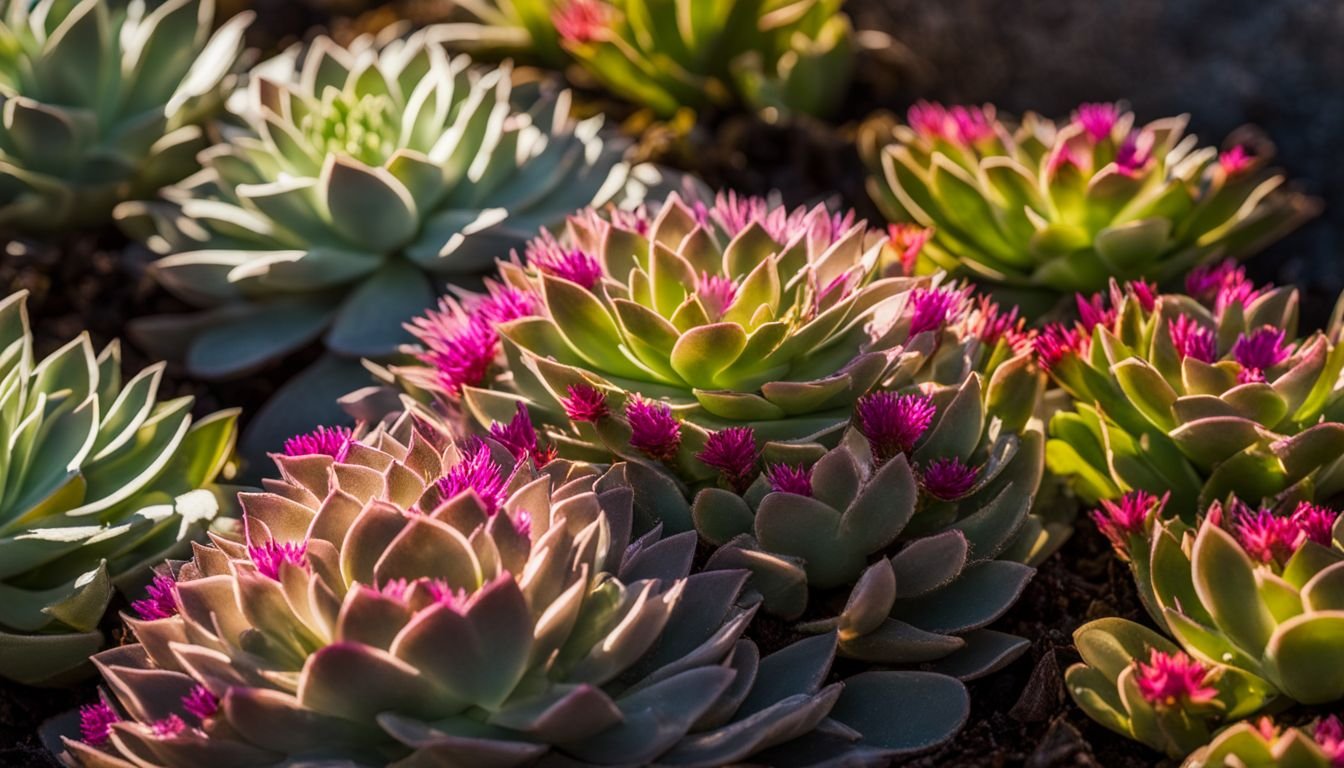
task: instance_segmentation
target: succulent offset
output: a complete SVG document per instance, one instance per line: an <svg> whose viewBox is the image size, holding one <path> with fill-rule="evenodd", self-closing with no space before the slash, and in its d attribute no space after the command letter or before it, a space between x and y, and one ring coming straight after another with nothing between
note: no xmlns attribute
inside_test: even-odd
<svg viewBox="0 0 1344 768"><path fill-rule="evenodd" d="M1230 137L1222 152L1184 134L1187 115L1138 125L1134 115L1115 104L1082 104L1067 122L1056 123L1029 112L1017 123L1001 118L991 106L948 107L923 101L911 108L905 123L887 115L871 119L863 128L859 144L871 171L870 192L892 221L912 221L935 230L922 259L924 269L940 268L990 284L1021 301L1030 315L1043 314L1061 297L1103 290L1110 279L1168 282L1213 259L1249 256L1317 213L1318 203L1283 188L1284 177L1268 167L1274 152L1270 142L1251 134Z"/></svg>
<svg viewBox="0 0 1344 768"><path fill-rule="evenodd" d="M1115 617L1089 622L1074 633L1075 645L1084 662L1067 669L1066 685L1075 703L1097 722L1129 738L1137 740L1178 759L1207 744L1216 729L1257 712L1275 698L1275 692L1265 682L1241 670L1215 662L1190 657L1170 640L1139 624Z"/></svg>
<svg viewBox="0 0 1344 768"><path fill-rule="evenodd" d="M1191 754L1182 764L1182 768L1336 768L1344 759L1344 724L1333 714L1302 726L1279 726L1267 717L1235 724L1220 731L1210 743Z"/></svg>
<svg viewBox="0 0 1344 768"><path fill-rule="evenodd" d="M205 310L196 314L146 318L132 327L146 347L184 363L193 375L215 379L249 373L320 338L350 377L360 356L387 357L404 341L403 323L430 305L447 277L472 275L491 267L493 259L575 208L640 193L648 168L633 169L622 161L622 147L599 135L600 118L575 123L568 117L568 92L551 93L543 86L512 87L510 69L477 70L466 57L449 58L431 30L380 45L364 37L345 50L324 37L261 65L232 105L246 127L221 126L228 140L204 153L205 170L164 191L162 201L127 203L117 210L123 226L165 256L153 265L153 274L172 293ZM287 392L286 408L299 407L330 374L319 369Z"/></svg>
<svg viewBox="0 0 1344 768"><path fill-rule="evenodd" d="M79 738L66 739L68 764L90 766L294 765L530 765L543 758L569 764L723 765L753 756L766 764L791 765L810 753L872 763L930 735L873 713L935 693L965 716L965 693L956 681L922 672L873 672L826 685L835 637L808 638L765 657L742 633L757 607L742 591L745 572L721 571L689 575L696 536L632 535L634 497L619 465L603 473L558 459L539 470L490 439L455 443L436 428L407 416L356 441L345 431L329 431L293 441L264 493L244 494L246 541L216 540L173 568L168 593L174 614L150 621L127 619L139 642L95 657L112 694L84 709Z"/></svg>
<svg viewBox="0 0 1344 768"><path fill-rule="evenodd" d="M1344 445L1339 378L1344 362L1338 327L1297 339L1297 291L1255 286L1234 266L1224 264L1196 271L1189 280L1188 295L1156 295L1148 285L1135 284L1078 302L1082 320L1073 326L1053 325L1035 339L1041 364L1075 401L1076 413L1062 412L1053 417L1047 454L1051 472L1071 478L1080 495L1089 501L1117 498L1131 489L1172 496L1167 511L1192 523L1197 512L1233 493L1251 504L1282 499L1328 499L1344 488L1339 458Z"/></svg>
<svg viewBox="0 0 1344 768"><path fill-rule="evenodd" d="M0 24L0 103L4 103L0 136L0 230L45 233L104 223L118 201L155 192L162 185L179 180L198 168L194 155L208 144L200 124L220 108L243 44L242 36L252 14L240 14L213 33L214 0L172 0L150 8L143 2L113 4L98 0L7 0Z"/></svg>
<svg viewBox="0 0 1344 768"><path fill-rule="evenodd" d="M836 107L845 94L854 63L851 21L840 11L843 0L746 0L731 3L681 2L674 0L470 0L460 4L480 22L454 26L456 44L534 57L559 66L567 56L578 63L585 73L618 96L647 107L664 118L682 109L725 108L739 103L773 118L795 114L823 115Z"/></svg>
<svg viewBox="0 0 1344 768"><path fill-rule="evenodd" d="M230 504L227 493L215 484L232 451L237 412L225 411L194 421L191 396L160 402L156 397L164 366L155 365L122 382L119 347L114 343L97 354L85 334L40 361L34 358L25 305L26 293L15 293L0 304L0 676L28 684L60 684L92 672L87 660L105 641L99 627L115 587L138 599L154 564L185 551L187 544L223 517Z"/></svg>

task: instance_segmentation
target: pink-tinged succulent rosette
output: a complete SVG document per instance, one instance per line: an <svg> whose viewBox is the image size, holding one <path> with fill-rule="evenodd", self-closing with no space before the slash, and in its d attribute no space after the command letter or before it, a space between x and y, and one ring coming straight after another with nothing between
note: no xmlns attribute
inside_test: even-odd
<svg viewBox="0 0 1344 768"><path fill-rule="evenodd" d="M745 571L689 573L697 542L694 533L662 538L658 527L636 537L634 495L620 464L602 472L562 460L515 460L515 445L478 437L455 443L433 426L409 415L358 438L343 430L324 430L292 440L263 492L242 494L245 538L196 546L193 559L164 568L152 594L127 621L136 642L96 656L108 690L80 712L79 732L66 739L65 762L90 768L325 765L360 766L462 765L525 766L544 760L567 764L716 766L750 759L779 765L780 755L826 754L868 763L950 738L965 718L967 700L959 681L926 672L868 672L844 682L826 681L836 645L834 634L805 639L766 656L742 635L760 600L744 593ZM953 712L933 727L887 727L869 715L934 695ZM506 435L525 444L524 429Z"/></svg>

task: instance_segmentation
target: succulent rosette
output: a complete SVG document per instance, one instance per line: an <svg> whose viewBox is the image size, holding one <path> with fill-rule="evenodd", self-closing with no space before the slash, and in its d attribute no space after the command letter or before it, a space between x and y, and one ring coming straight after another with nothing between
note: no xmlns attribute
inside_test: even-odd
<svg viewBox="0 0 1344 768"><path fill-rule="evenodd" d="M346 391L362 377L358 357L388 358L404 340L403 323L431 305L443 279L485 271L497 257L576 208L640 195L651 167L633 168L623 161L623 146L600 135L600 118L572 122L567 92L552 93L545 84L514 87L510 69L476 69L466 57L449 58L432 28L402 40L357 39L348 50L323 37L262 64L231 105L244 125L222 127L227 139L201 156L206 169L164 192L161 201L128 203L117 210L124 227L162 255L151 271L169 291L204 310L195 314L146 318L132 327L139 341L205 379L244 375L320 339L330 354L296 380L260 419L284 421L267 430L268 450L297 428L281 430L285 422L311 428L299 415Z"/></svg>
<svg viewBox="0 0 1344 768"><path fill-rule="evenodd" d="M1170 633L1190 655L1203 660L1236 667L1265 680L1268 687L1304 704L1324 704L1344 699L1344 675L1334 672L1344 661L1344 527L1337 524L1340 512L1304 500L1254 508L1233 497L1228 502L1215 502L1196 526L1162 515L1161 502L1139 491L1095 513L1099 528L1111 538L1122 557L1131 563L1143 602L1156 622Z"/></svg>
<svg viewBox="0 0 1344 768"><path fill-rule="evenodd" d="M669 0L469 0L460 4L477 22L453 25L455 45L541 59L556 66L571 58L591 77L616 95L648 108L661 117L670 117L680 109L727 108L739 103L773 118L796 114L825 115L842 100L853 68L853 31L848 17L841 12L842 0L747 0L731 3L680 3Z"/></svg>
<svg viewBox="0 0 1344 768"><path fill-rule="evenodd" d="M111 694L83 711L79 739L66 739L66 762L88 766L295 765L531 765L539 760L590 765L726 765L755 755L765 764L794 765L802 754L823 754L865 764L952 733L923 730L925 712L897 725L871 712L956 688L963 696L951 702L964 716L966 701L959 682L922 672L874 672L827 684L835 637L808 638L766 656L741 635L757 609L740 570L688 574L696 544L694 533L662 538L658 529L633 539L634 496L619 465L603 472L559 459L539 468L490 439L455 442L427 422L404 417L357 440L343 430L312 435L291 445L264 493L242 494L246 541L216 540L165 576L173 614L149 621L127 618L138 642L96 656Z"/></svg>
<svg viewBox="0 0 1344 768"><path fill-rule="evenodd" d="M111 4L98 0L21 2L6 2L0 31L0 101L4 104L0 134L0 229L25 232L52 232L104 222L118 201L155 192L160 186L182 179L197 168L195 154L208 143L200 126L222 105L224 90L230 87L251 13L236 16L212 33L216 4L211 0L174 0L149 7L143 2Z"/></svg>
<svg viewBox="0 0 1344 768"><path fill-rule="evenodd" d="M27 684L60 684L92 672L87 660L105 641L99 626L116 587L135 599L149 578L150 566L187 548L186 544L222 518L229 507L228 494L216 484L232 453L237 412L225 411L194 421L191 397L158 401L162 364L152 366L123 382L119 348L115 343L96 353L86 333L43 359L35 359L25 306L26 292L0 300L0 523L0 676Z"/></svg>
<svg viewBox="0 0 1344 768"><path fill-rule="evenodd" d="M1081 320L1073 326L1052 325L1035 339L1041 364L1075 402L1076 412L1061 412L1053 417L1047 454L1051 472L1071 478L1080 496L1091 502L1133 490L1170 495L1169 511L1191 522L1198 511L1233 493L1252 504L1286 498L1329 499L1344 489L1339 460L1344 444L1338 381L1344 364L1338 328L1297 338L1298 296L1293 288L1255 287L1238 268L1224 264L1196 271L1188 282L1188 295L1156 295L1149 285L1135 283L1079 302Z"/></svg>
<svg viewBox="0 0 1344 768"><path fill-rule="evenodd" d="M1302 726L1288 727L1277 725L1268 716L1235 724L1219 732L1211 742L1190 755L1182 764L1183 768L1335 768L1344 762L1344 724L1333 714Z"/></svg>
<svg viewBox="0 0 1344 768"><path fill-rule="evenodd" d="M861 132L860 147L872 174L869 187L874 199L892 221L913 222L935 230L920 262L924 270L942 269L993 285L1015 298L1033 315L1046 312L1060 297L1103 290L1111 279L1165 282L1181 278L1195 266L1222 258L1250 256L1317 213L1319 203L1284 189L1284 177L1269 166L1275 150L1267 140L1246 130L1229 138L1222 150L1203 146L1185 132L1188 116L1165 118L1140 126L1133 114L1116 104L1083 104L1061 124L1028 112L1018 123L1001 117L992 106L947 107L922 101L911 108L904 124L889 114L870 119Z"/></svg>
<svg viewBox="0 0 1344 768"><path fill-rule="evenodd" d="M1089 622L1074 633L1074 642L1084 662L1067 669L1066 686L1074 701L1094 720L1120 734L1138 741L1178 759L1207 744L1218 728L1256 713L1275 698L1275 691L1262 680L1235 667L1191 657L1176 644L1144 626L1116 617Z"/></svg>

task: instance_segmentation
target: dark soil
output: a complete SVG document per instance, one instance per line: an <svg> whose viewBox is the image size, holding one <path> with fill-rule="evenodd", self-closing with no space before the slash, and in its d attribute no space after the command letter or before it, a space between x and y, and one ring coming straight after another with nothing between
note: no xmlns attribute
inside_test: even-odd
<svg viewBox="0 0 1344 768"><path fill-rule="evenodd" d="M777 189L790 204L831 200L855 207L863 217L878 218L863 189L863 169L851 146L855 123L876 108L902 110L918 97L957 102L996 101L1003 109L1064 115L1081 100L1127 99L1144 119L1191 111L1193 129L1212 144L1245 122L1261 125L1279 145L1281 163L1305 190L1326 200L1326 214L1249 264L1258 279L1298 285L1304 292L1304 327L1323 324L1344 281L1344 178L1338 160L1344 152L1344 6L1333 0L1098 0L1081 4L1035 0L849 0L857 28L885 32L892 42L865 56L850 96L833 124L766 125L738 116L706 120L685 139L653 133L640 146L645 155L696 173L712 185L758 194ZM1069 701L1062 684L1063 670L1078 659L1071 645L1071 631L1090 619L1113 615L1144 620L1127 569L1112 556L1105 540L1085 521L1071 541L1041 569L1014 610L996 627L1032 639L1030 651L1006 670L971 685L974 710L966 730L947 747L903 764L915 766L1128 767L1158 765L1159 756L1094 724ZM0 262L0 291L26 288L38 350L45 354L87 328L97 346L121 335L132 317L184 310L143 274L147 257L112 228L51 243L10 244ZM360 0L332 0L320 11L293 0L254 0L253 44L271 52L324 26L342 38L404 18L431 22L451 6L442 0L399 0L363 14L339 15ZM0 683L0 766L54 765L36 737L40 722L94 697L92 683L70 690L44 691ZM194 394L198 415L231 405L253 413L282 380L277 370L236 382L200 383L170 369L163 394ZM150 362L128 344L122 354L128 372ZM631 117L631 110L608 104L617 123Z"/></svg>

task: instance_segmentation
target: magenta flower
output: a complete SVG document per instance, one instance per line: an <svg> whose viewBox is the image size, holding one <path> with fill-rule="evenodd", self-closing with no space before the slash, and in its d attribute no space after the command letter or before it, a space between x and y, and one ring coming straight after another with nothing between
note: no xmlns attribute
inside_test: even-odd
<svg viewBox="0 0 1344 768"><path fill-rule="evenodd" d="M1248 335L1242 333L1233 345L1232 352L1233 358L1244 368L1238 377L1243 383L1264 380L1264 372L1284 362L1291 353L1291 344L1285 346L1285 330L1266 325Z"/></svg>
<svg viewBox="0 0 1344 768"><path fill-rule="evenodd" d="M1158 709L1166 709L1208 703L1217 696L1217 690L1211 686L1211 670L1183 652L1168 654L1152 648L1149 662L1136 661L1136 680L1140 694L1144 699Z"/></svg>
<svg viewBox="0 0 1344 768"><path fill-rule="evenodd" d="M160 573L156 573L146 590L148 597L132 602L131 607L141 619L148 621L168 618L179 613L176 591L176 581L172 576Z"/></svg>
<svg viewBox="0 0 1344 768"><path fill-rule="evenodd" d="M1082 356L1088 349L1090 338L1077 327L1071 328L1059 323L1054 323L1046 326L1033 340L1038 363L1043 370L1049 371L1068 358Z"/></svg>
<svg viewBox="0 0 1344 768"><path fill-rule="evenodd" d="M1221 169L1229 176L1238 174L1250 168L1254 161L1254 157L1244 145L1238 144L1228 150L1221 152L1218 159Z"/></svg>
<svg viewBox="0 0 1344 768"><path fill-rule="evenodd" d="M182 698L182 705L184 710L203 722L215 715L219 706L219 700L214 694L202 685L196 685L191 692Z"/></svg>
<svg viewBox="0 0 1344 768"><path fill-rule="evenodd" d="M1094 143L1099 143L1109 138L1120 115L1120 111L1116 103L1085 103L1079 105L1075 113L1074 119L1084 130Z"/></svg>
<svg viewBox="0 0 1344 768"><path fill-rule="evenodd" d="M947 287L932 289L918 289L913 292L911 300L912 315L909 333L911 337L926 331L939 331L951 321L964 307L967 297L967 289Z"/></svg>
<svg viewBox="0 0 1344 768"><path fill-rule="evenodd" d="M695 455L699 461L719 471L723 481L738 494L744 492L755 477L758 456L753 428L743 426L724 429L710 434L703 449Z"/></svg>
<svg viewBox="0 0 1344 768"><path fill-rule="evenodd" d="M494 515L504 501L507 481L500 466L492 457L488 446L482 441L475 439L459 448L462 458L438 482L438 488L445 501L472 490L482 503L487 514Z"/></svg>
<svg viewBox="0 0 1344 768"><path fill-rule="evenodd" d="M1332 547L1333 541L1333 529L1339 512L1318 505L1303 501L1299 503L1292 515L1291 520L1300 532L1300 539L1296 546L1300 547L1302 541L1310 541L1327 548Z"/></svg>
<svg viewBox="0 0 1344 768"><path fill-rule="evenodd" d="M537 300L534 295L509 286L502 286L487 282L488 295L482 297L478 297L467 304L471 312L491 324L497 325L525 317L534 316L537 312Z"/></svg>
<svg viewBox="0 0 1344 768"><path fill-rule="evenodd" d="M521 462L530 458L536 467L543 467L556 457L556 449L552 446L542 447L527 408L523 403L519 402L516 407L516 414L508 424L493 423L490 428L490 436L509 450L516 460Z"/></svg>
<svg viewBox="0 0 1344 768"><path fill-rule="evenodd" d="M800 465L790 465L782 463L770 464L766 469L765 476L774 492L789 493L808 497L812 497L811 468Z"/></svg>
<svg viewBox="0 0 1344 768"><path fill-rule="evenodd" d="M103 700L95 703L83 706L79 708L81 741L89 746L100 747L106 745L110 738L111 726L121 720L115 710Z"/></svg>
<svg viewBox="0 0 1344 768"><path fill-rule="evenodd" d="M540 236L527 243L525 250L526 263L545 273L568 280L590 291L600 282L604 275L603 268L596 258L577 248L567 248L559 243L550 231L543 229Z"/></svg>
<svg viewBox="0 0 1344 768"><path fill-rule="evenodd" d="M285 455L291 457L321 455L329 456L338 463L344 461L354 440L352 429L342 426L332 427L320 426L312 432L292 437L285 441L283 448Z"/></svg>
<svg viewBox="0 0 1344 768"><path fill-rule="evenodd" d="M435 603L447 606L452 610L459 613L463 612L471 596L462 588L453 589L444 581L440 579L423 579L421 581L430 597ZM503 576L509 576L504 572Z"/></svg>
<svg viewBox="0 0 1344 768"><path fill-rule="evenodd" d="M1025 329L1025 318L1020 317L1018 307L1014 306L1006 313L987 296L981 295L976 298L975 308L970 315L967 327L968 332L979 339L984 346L993 347L1003 340L1017 353L1025 351L1032 337Z"/></svg>
<svg viewBox="0 0 1344 768"><path fill-rule="evenodd" d="M1101 500L1101 508L1091 511L1090 516L1100 532L1106 536L1119 556L1127 561L1130 556L1130 542L1134 537L1145 538L1147 533L1147 521L1160 514L1169 499L1169 493L1159 497L1142 489L1125 494L1119 501Z"/></svg>
<svg viewBox="0 0 1344 768"><path fill-rule="evenodd" d="M990 105L945 107L937 102L919 101L908 110L907 121L912 130L927 140L940 139L965 146L969 146L994 135L994 108Z"/></svg>
<svg viewBox="0 0 1344 768"><path fill-rule="evenodd" d="M932 399L922 394L908 394L902 395L892 392L875 392L862 397L857 401L855 415L858 429L870 442L875 462L881 465L898 454L910 451L931 425L936 412Z"/></svg>
<svg viewBox="0 0 1344 768"><path fill-rule="evenodd" d="M1178 355L1182 358L1191 358L1206 363L1213 363L1217 357L1216 340L1214 331L1185 315L1179 315L1168 326L1169 337Z"/></svg>
<svg viewBox="0 0 1344 768"><path fill-rule="evenodd" d="M175 714L171 714L164 718L153 722L151 726L152 731L155 738L162 739L172 738L180 735L187 730L186 724L181 717Z"/></svg>
<svg viewBox="0 0 1344 768"><path fill-rule="evenodd" d="M1123 174L1132 176L1140 172L1151 161L1151 141L1144 140L1141 146L1141 134L1132 133L1126 137L1117 150L1115 163L1119 171Z"/></svg>
<svg viewBox="0 0 1344 768"><path fill-rule="evenodd" d="M609 415L609 410L604 393L588 384L576 384L567 386L567 397L561 399L561 403L569 419L576 422L596 423Z"/></svg>
<svg viewBox="0 0 1344 768"><path fill-rule="evenodd" d="M914 274L918 258L923 248L933 234L934 229L910 223L894 223L888 225L888 246L897 254L902 275L909 276Z"/></svg>
<svg viewBox="0 0 1344 768"><path fill-rule="evenodd" d="M712 275L702 272L696 281L694 288L696 294L700 299L707 313L712 320L718 320L727 309L731 307L737 296L738 286L732 279L719 275Z"/></svg>
<svg viewBox="0 0 1344 768"><path fill-rule="evenodd" d="M1292 518L1278 515L1268 509L1252 510L1239 502L1231 510L1232 533L1248 556L1261 563L1282 566L1296 551L1302 538L1302 531Z"/></svg>
<svg viewBox="0 0 1344 768"><path fill-rule="evenodd" d="M1203 265L1192 271L1186 282L1186 292L1214 308L1215 314L1220 316L1229 307L1235 304L1244 308L1248 306L1264 293L1264 288L1256 288L1254 284L1247 276L1244 269L1231 260L1226 260L1217 264Z"/></svg>
<svg viewBox="0 0 1344 768"><path fill-rule="evenodd" d="M676 458L681 441L680 424L673 416L670 408L667 404L647 401L637 395L630 398L625 407L625 415L632 432L630 440L631 446L656 460L667 462Z"/></svg>
<svg viewBox="0 0 1344 768"><path fill-rule="evenodd" d="M552 22L559 36L564 40L580 44L589 43L601 37L608 24L609 8L602 0L567 0L556 7L552 15Z"/></svg>
<svg viewBox="0 0 1344 768"><path fill-rule="evenodd" d="M1077 293L1075 298L1079 320L1082 330L1090 334L1096 326L1111 327L1117 317L1117 308L1109 305L1106 294L1096 293L1089 297Z"/></svg>
<svg viewBox="0 0 1344 768"><path fill-rule="evenodd" d="M1335 715L1330 715L1319 720L1315 725L1313 739L1332 766L1339 768L1344 765L1344 725Z"/></svg>
<svg viewBox="0 0 1344 768"><path fill-rule="evenodd" d="M283 564L287 563L302 568L308 568L306 556L306 542L280 542L272 540L260 546L250 546L248 550L249 556L260 574L279 582Z"/></svg>
<svg viewBox="0 0 1344 768"><path fill-rule="evenodd" d="M1123 294L1118 294L1113 285L1113 303L1118 306L1120 302L1120 295L1127 295L1138 301L1141 308L1144 312L1153 312L1156 306L1158 291L1157 286L1144 280L1126 282Z"/></svg>
<svg viewBox="0 0 1344 768"><path fill-rule="evenodd" d="M461 325L453 331L432 338L421 337L427 344L430 350L417 356L435 370L440 384L448 393L459 394L464 386L478 386L483 383L497 356L499 339L495 330L487 323L477 319Z"/></svg>
<svg viewBox="0 0 1344 768"><path fill-rule="evenodd" d="M974 487L981 468L967 465L954 456L933 460L921 471L920 482L923 489L936 499L945 500L955 500L964 496Z"/></svg>

